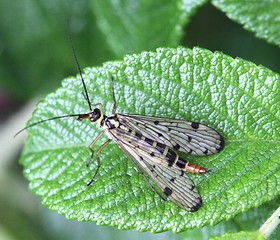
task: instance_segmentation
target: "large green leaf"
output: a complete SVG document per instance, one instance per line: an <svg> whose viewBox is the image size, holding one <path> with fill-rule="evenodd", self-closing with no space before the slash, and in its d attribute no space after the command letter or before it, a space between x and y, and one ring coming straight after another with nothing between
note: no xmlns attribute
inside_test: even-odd
<svg viewBox="0 0 280 240"><path fill-rule="evenodd" d="M139 52L143 50L154 50L158 47L165 46L177 46L180 41L183 34L183 28L198 7L203 4L206 0L177 0L173 1L165 0L146 0L142 1L128 0L117 1L107 0L97 1L99 0L91 0L92 4L92 9L97 17L97 22L106 39L111 49L115 52L116 56L121 57L125 54L134 52Z"/></svg>
<svg viewBox="0 0 280 240"><path fill-rule="evenodd" d="M242 24L246 29L255 33L257 37L267 40L269 42L280 46L280 34L279 30L280 26L279 14L280 10L280 2L276 0L255 1L221 0L212 0L213 4L220 9L226 13L228 17Z"/></svg>
<svg viewBox="0 0 280 240"><path fill-rule="evenodd" d="M220 222L274 198L279 195L280 166L279 161L279 138L280 123L279 119L280 83L278 75L265 68L241 59L234 59L218 52L214 53L200 48L188 49L183 48L171 49L160 48L156 51L126 56L123 62L107 62L102 67L86 69L84 75L92 103L102 102L105 110L109 116L112 105L112 91L110 77L114 76L116 83L115 88L117 103L117 111L121 113L134 113L198 121L212 127L221 133L225 139L225 149L218 154L206 157L198 157L184 156L192 162L205 167L211 171L205 176L187 174L194 180L203 200L203 207L194 213L185 212L170 201L164 201L152 191L128 159L118 148L116 144L110 144L100 154L102 165L94 183L91 187L86 186L96 168L96 162L87 169L86 165L91 155L87 147L100 132L95 125L89 122L77 122L74 118L56 120L38 125L30 129L21 160L32 191L41 196L44 204L68 218L83 221L94 221L103 225L115 225L123 229L136 228L141 231L149 230L158 232L170 229L176 232ZM76 113L84 113L89 111L87 104L81 94L83 90L79 77L64 80L60 89L47 96L45 100L39 103L30 123L55 116ZM96 148L102 144L98 141Z"/></svg>

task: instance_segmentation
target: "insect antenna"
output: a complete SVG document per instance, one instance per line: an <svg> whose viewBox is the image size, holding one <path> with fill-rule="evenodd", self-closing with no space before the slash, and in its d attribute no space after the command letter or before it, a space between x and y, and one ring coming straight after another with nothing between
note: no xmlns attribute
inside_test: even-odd
<svg viewBox="0 0 280 240"><path fill-rule="evenodd" d="M93 111L92 109L92 105L90 101L87 89L85 83L82 73L80 65L74 48L73 43L70 32L70 22L68 18L68 37L72 52L81 78L84 90L83 95L88 104L89 107L91 112ZM54 117L42 120L31 124L25 127L16 133L14 136L15 137L19 134L25 130L30 128L38 124L44 123L45 122L63 118L76 117L78 117L78 120L81 120L89 117L89 114L85 113L87 114L71 114L59 116Z"/></svg>
<svg viewBox="0 0 280 240"><path fill-rule="evenodd" d="M14 136L15 137L25 130L30 128L38 124L44 123L45 122L54 120L64 118L75 117L79 117L83 114L70 114L66 115L58 116L42 120L31 124L25 127L16 133Z"/></svg>
<svg viewBox="0 0 280 240"><path fill-rule="evenodd" d="M68 18L68 37L72 52L78 69L80 77L81 77L82 82L85 94L85 97L87 102L89 106L89 109L92 111L91 101L90 101L88 93L84 80L81 69L74 47L72 39L70 32L70 21Z"/></svg>

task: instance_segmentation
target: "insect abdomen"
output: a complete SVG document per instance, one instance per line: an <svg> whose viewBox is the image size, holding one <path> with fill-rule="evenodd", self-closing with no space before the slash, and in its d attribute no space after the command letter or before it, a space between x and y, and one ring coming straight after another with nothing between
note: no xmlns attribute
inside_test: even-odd
<svg viewBox="0 0 280 240"><path fill-rule="evenodd" d="M197 165L187 162L180 158L179 158L177 162L176 161L176 165L180 167L183 171L186 171L199 174L204 174L208 171L206 169Z"/></svg>
<svg viewBox="0 0 280 240"><path fill-rule="evenodd" d="M168 161L168 166L171 167L175 164L179 167L184 171L186 171L199 174L204 174L208 171L206 169L197 165L189 163L189 162L182 159L181 159L175 151L167 146L163 144L152 140L148 138L142 136L143 140L149 144L153 147L160 153L167 157ZM153 153L154 152L150 153L153 154Z"/></svg>

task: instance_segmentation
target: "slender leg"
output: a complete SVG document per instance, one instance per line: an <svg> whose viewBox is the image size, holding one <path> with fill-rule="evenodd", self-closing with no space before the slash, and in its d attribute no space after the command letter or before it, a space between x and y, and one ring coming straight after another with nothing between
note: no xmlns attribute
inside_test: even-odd
<svg viewBox="0 0 280 240"><path fill-rule="evenodd" d="M89 161L86 166L89 167L90 163L91 164L94 154L93 146L95 145L98 140L102 137L105 132L104 130L93 140L94 141L90 144L89 149L91 152L91 156Z"/></svg>
<svg viewBox="0 0 280 240"><path fill-rule="evenodd" d="M112 75L111 79L112 83L112 88L113 102L112 114L115 114L116 112L116 104L115 91L114 82L114 78Z"/></svg>
<svg viewBox="0 0 280 240"><path fill-rule="evenodd" d="M103 114L103 107L102 103L94 103L96 104L91 104L92 107L98 106L98 107Z"/></svg>
<svg viewBox="0 0 280 240"><path fill-rule="evenodd" d="M82 95L85 100L87 101L87 98L85 92L81 92Z"/></svg>
<svg viewBox="0 0 280 240"><path fill-rule="evenodd" d="M97 150L95 154L97 162L98 163L97 168L94 174L94 175L90 181L87 185L87 186L91 185L91 184L94 180L101 166L101 162L99 156L100 152L111 142L111 139L109 139L104 143L103 143L101 147ZM94 153L93 149L91 148L90 149L92 153L90 162L91 162L93 157ZM95 144L96 141L95 142L96 138L94 141ZM92 146L91 147L94 145L94 144L92 145L91 143Z"/></svg>

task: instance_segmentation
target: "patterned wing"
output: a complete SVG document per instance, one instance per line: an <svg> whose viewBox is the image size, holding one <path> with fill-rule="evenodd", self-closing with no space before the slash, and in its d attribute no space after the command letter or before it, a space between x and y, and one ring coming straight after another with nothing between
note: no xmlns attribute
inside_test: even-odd
<svg viewBox="0 0 280 240"><path fill-rule="evenodd" d="M126 130L119 128L109 130L110 137L116 141L118 145L131 159L136 165L138 170L140 170L142 174L147 175L150 180L173 202L185 210L193 212L198 210L202 206L202 201L191 179L183 172L181 168L176 165L170 166L168 156L165 155L156 148L153 147L150 143L145 141L145 138L139 138L139 136L129 133Z"/></svg>
<svg viewBox="0 0 280 240"><path fill-rule="evenodd" d="M148 116L136 115L126 115L118 114L119 122L130 128L136 131L153 140L164 144L169 147L179 151L187 153L198 156L210 155L216 153L220 151L224 148L224 141L221 135L213 129L205 125L196 122L192 122L181 120L162 118Z"/></svg>

